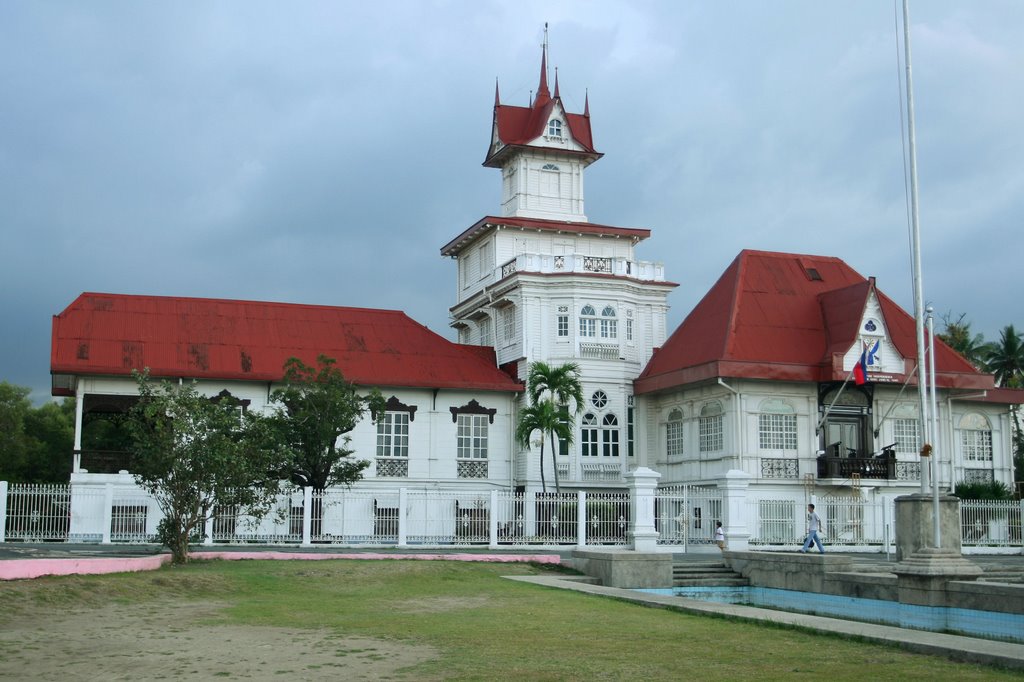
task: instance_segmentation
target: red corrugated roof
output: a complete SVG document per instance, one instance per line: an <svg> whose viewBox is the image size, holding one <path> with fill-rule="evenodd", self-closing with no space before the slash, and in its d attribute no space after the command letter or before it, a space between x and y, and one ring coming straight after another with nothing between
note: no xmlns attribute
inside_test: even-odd
<svg viewBox="0 0 1024 682"><path fill-rule="evenodd" d="M472 348L452 343L398 311L228 300L84 293L52 320L51 373L70 375L125 375L148 366L153 376L266 381L280 380L284 361L293 355L312 365L320 353L334 358L347 380L366 386L445 388L521 392L522 387L497 367L493 349Z"/></svg>
<svg viewBox="0 0 1024 682"><path fill-rule="evenodd" d="M649 237L651 233L649 229L619 227L572 221L530 218L485 216L441 248L441 256L455 256L481 233L493 227L500 227L551 232L558 232L626 238L639 242Z"/></svg>
<svg viewBox="0 0 1024 682"><path fill-rule="evenodd" d="M916 358L916 335L914 318L875 288L874 284L837 258L745 250L741 252L661 349L657 350L634 386L638 394L669 389L693 382L729 377L801 381L843 380L847 374L841 367L841 358L856 341L859 325L871 290L876 292L890 339L904 358ZM978 371L944 343L936 339L937 382L941 387L985 389L993 386L992 376Z"/></svg>

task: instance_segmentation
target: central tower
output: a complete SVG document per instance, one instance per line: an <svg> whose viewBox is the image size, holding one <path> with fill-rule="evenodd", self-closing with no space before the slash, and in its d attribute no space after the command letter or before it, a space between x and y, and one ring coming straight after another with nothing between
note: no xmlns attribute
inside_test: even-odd
<svg viewBox="0 0 1024 682"><path fill-rule="evenodd" d="M584 169L603 156L594 149L588 96L581 115L565 111L556 74L553 95L548 89L546 49L542 54L538 93L526 107L503 105L496 85L491 137L483 166L502 170L501 216L485 216L445 245L440 252L458 262L457 303L449 309L460 343L494 347L497 362L525 378L531 362L543 361L553 365L574 362L580 367L585 400L572 445L563 444L555 458L564 488L620 488L633 460L633 381L666 337L667 295L676 284L666 281L661 263L635 260L635 245L650 236L650 230L590 223L584 211ZM540 489L539 454L528 449L517 452L513 471L517 487L527 490Z"/></svg>
<svg viewBox="0 0 1024 682"><path fill-rule="evenodd" d="M571 114L566 111L561 100L556 70L554 96L549 93L547 78L547 54L542 54L540 80L536 96L529 107L502 105L496 83L491 141L483 166L502 170L502 215L509 216L585 222L583 170L602 156L593 147L589 110L589 97L585 99L584 114Z"/></svg>

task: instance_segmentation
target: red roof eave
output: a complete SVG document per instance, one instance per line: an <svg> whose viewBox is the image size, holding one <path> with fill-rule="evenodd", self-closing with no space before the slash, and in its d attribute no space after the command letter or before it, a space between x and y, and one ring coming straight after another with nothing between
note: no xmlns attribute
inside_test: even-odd
<svg viewBox="0 0 1024 682"><path fill-rule="evenodd" d="M652 232L648 229L619 227L583 222L549 220L536 218L506 217L486 216L441 248L441 256L455 256L460 252L463 245L471 240L480 232L489 227L505 227L546 231L616 237L633 239L638 242L648 238Z"/></svg>

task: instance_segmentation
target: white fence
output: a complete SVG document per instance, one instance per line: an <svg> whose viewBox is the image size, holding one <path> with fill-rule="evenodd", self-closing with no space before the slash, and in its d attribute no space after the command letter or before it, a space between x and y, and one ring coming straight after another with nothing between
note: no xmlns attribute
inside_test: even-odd
<svg viewBox="0 0 1024 682"><path fill-rule="evenodd" d="M233 506L216 507L199 540L205 544L302 544L426 546L594 546L625 545L630 524L630 499L627 494L578 492L558 494L514 493L493 490L458 492L413 489L379 490L330 489L316 494L310 488L281 493L270 513L258 519ZM61 485L36 486L0 483L0 541L154 542L162 513L153 499L140 489L113 485L99 486Z"/></svg>
<svg viewBox="0 0 1024 682"><path fill-rule="evenodd" d="M422 489L334 489L315 494L311 489L297 489L280 495L271 513L257 520L240 508L218 506L204 528L200 543L307 544L407 546L627 546L633 523L629 493L519 493L491 490L457 492ZM54 542L153 542L162 516L157 504L141 488L121 485L29 485L0 483L0 541ZM653 496L653 517L658 546L670 552L712 544L716 521L722 521L726 527L746 527L752 548L791 548L802 543L806 533L806 504L801 500L748 496L738 499L731 520L724 490L715 487L677 486L658 488ZM825 524L827 545L862 551L887 551L895 549L894 503L890 499L867 500L857 495L816 497L815 504ZM1022 547L1022 502L963 500L960 506L962 546L974 552L1015 550Z"/></svg>
<svg viewBox="0 0 1024 682"><path fill-rule="evenodd" d="M723 514L722 492L719 488L684 485L658 488L655 497L655 525L659 535L657 543L663 546L678 546L682 548L695 545L713 545L716 522L724 521Z"/></svg>

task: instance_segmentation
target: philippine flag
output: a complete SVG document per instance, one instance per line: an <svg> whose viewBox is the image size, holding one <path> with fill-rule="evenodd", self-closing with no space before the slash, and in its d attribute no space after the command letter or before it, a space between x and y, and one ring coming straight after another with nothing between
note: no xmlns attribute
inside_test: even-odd
<svg viewBox="0 0 1024 682"><path fill-rule="evenodd" d="M865 346L859 359L853 369L855 384L859 386L867 382L867 357L868 351Z"/></svg>

